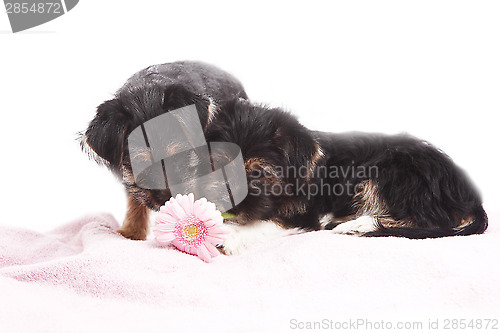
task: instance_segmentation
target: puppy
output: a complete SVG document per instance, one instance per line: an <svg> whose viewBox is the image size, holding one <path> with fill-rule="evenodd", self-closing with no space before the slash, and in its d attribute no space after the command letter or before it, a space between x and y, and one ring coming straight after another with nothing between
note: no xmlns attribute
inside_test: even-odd
<svg viewBox="0 0 500 333"><path fill-rule="evenodd" d="M105 165L122 180L128 194L128 208L124 222L118 232L128 239L145 240L148 232L148 221L149 209L158 210L171 195L169 190L145 190L136 185L131 169L127 138L131 131L146 121L164 113L188 105L195 105L203 129L211 122L218 103L236 98L245 100L247 96L241 83L229 73L210 65L201 62L183 61L151 66L140 71L128 79L122 88L117 91L114 98L99 105L95 116L81 136L81 146L95 161Z"/></svg>
<svg viewBox="0 0 500 333"><path fill-rule="evenodd" d="M119 232L127 238L146 239L148 207L156 211L171 195L169 190L144 190L135 184L130 165L131 158L125 139L130 131L146 121L171 110L192 104L196 106L206 140L214 142L230 142L239 145L244 160L248 189L248 196L231 211L236 217L227 220L234 231L221 250L227 254L237 253L254 243L279 235L313 230L332 229L334 233L353 234L363 236L395 236L413 238L429 238L483 233L487 226L487 218L477 191L463 171L455 165L450 158L427 142L405 135L390 136L379 134L350 133L336 134L312 131L301 125L294 116L280 109L253 104L248 101L240 83L226 74L210 67L210 72L215 71L226 80L215 80L210 89L194 88L191 80L174 81L181 76L171 75L168 81L156 73L148 75L148 69L133 76L117 94L116 98L99 106L96 116L83 136L84 146L88 145L110 169L121 175L129 196L129 207L124 224ZM191 64L201 71L207 65Z"/></svg>
<svg viewBox="0 0 500 333"><path fill-rule="evenodd" d="M303 230L333 229L333 232L366 236L395 236L411 238L430 238L459 235L481 234L486 230L488 221L479 193L464 172L444 153L427 142L407 135L390 135L358 133L334 134L309 130L300 124L294 116L280 109L256 105L244 100L236 99L223 104L206 130L206 141L224 141L236 143L241 149L246 166L249 195L231 212L237 215L233 222L255 228L259 221L271 221L285 229L296 228ZM239 248L249 246L238 241L230 240L231 246L230 252L239 252Z"/></svg>

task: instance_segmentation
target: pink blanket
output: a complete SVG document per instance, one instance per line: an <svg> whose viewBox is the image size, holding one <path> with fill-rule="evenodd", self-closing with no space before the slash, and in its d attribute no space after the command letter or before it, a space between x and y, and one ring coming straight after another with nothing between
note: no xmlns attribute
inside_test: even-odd
<svg viewBox="0 0 500 333"><path fill-rule="evenodd" d="M135 331L164 332L270 332L293 331L313 325L338 325L360 320L397 322L409 318L422 321L425 328L432 319L492 317L500 308L500 231L490 215L490 228L484 235L426 240L413 240L394 238L362 238L333 234L327 231L314 232L281 238L256 247L239 256L219 256L208 264L193 256L182 253L171 247L159 247L152 241L127 241L114 231L119 225L111 215L95 215L80 218L46 234L0 225L0 332L131 332Z"/></svg>

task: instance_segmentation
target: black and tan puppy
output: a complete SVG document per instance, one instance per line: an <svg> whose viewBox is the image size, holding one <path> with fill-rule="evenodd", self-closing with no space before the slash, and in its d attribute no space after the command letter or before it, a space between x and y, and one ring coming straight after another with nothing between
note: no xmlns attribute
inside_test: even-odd
<svg viewBox="0 0 500 333"><path fill-rule="evenodd" d="M206 131L206 141L220 141L233 142L240 146L247 170L249 194L242 203L232 210L240 224L247 224L252 221L271 221L283 227L305 230L333 229L336 233L355 234L365 236L398 236L410 238L427 238L484 233L488 221L479 193L466 175L447 155L427 142L407 135L392 135L357 133L339 134L311 131L300 124L295 117L286 112L253 104L245 100L235 100L223 104Z"/></svg>
<svg viewBox="0 0 500 333"><path fill-rule="evenodd" d="M104 164L122 179L128 194L128 210L122 226L118 231L124 236L131 239L143 240L147 237L149 208L157 210L171 196L169 190L145 190L135 184L130 165L130 158L126 140L131 131L146 121L164 113L193 103L197 109L202 128L205 128L212 118L218 103L236 98L247 99L246 94L240 82L230 74L214 66L199 62L183 61L151 66L133 75L116 93L114 98L99 105L95 117L81 136L82 147L98 162Z"/></svg>
<svg viewBox="0 0 500 333"><path fill-rule="evenodd" d="M229 75L216 69L195 63L175 63L162 66L176 68L163 75L158 68L151 67L133 76L117 94L116 98L99 106L96 116L85 133L83 141L113 170L121 176L129 194L129 210L120 233L130 239L145 239L147 232L147 220L148 208L157 210L170 196L169 190L145 190L138 187L133 180L126 138L129 132L144 122L170 110L195 104L207 142L232 142L240 147L245 165L249 195L231 211L237 216L228 221L239 227L224 244L226 253L236 253L270 234L275 235L277 230L306 230L333 229L333 232L369 236L399 236L411 238L424 238L483 233L487 226L487 219L478 192L463 171L445 154L427 142L407 135L394 136L358 133L336 134L312 131L301 125L294 116L278 108L270 108L248 102L241 84ZM180 73L187 67L197 69L188 71L184 80ZM251 235L250 240L246 240L244 234ZM279 226L274 229L267 226Z"/></svg>

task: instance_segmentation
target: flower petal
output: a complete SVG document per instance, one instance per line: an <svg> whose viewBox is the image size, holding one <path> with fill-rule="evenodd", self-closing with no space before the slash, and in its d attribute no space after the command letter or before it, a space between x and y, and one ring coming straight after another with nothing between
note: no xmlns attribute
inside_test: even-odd
<svg viewBox="0 0 500 333"><path fill-rule="evenodd" d="M204 220L200 217L203 216L205 212L208 208L205 204L200 203L201 198L200 200L196 201L193 206L193 214L201 220Z"/></svg>
<svg viewBox="0 0 500 333"><path fill-rule="evenodd" d="M204 224L206 228L211 228L215 226L216 225L216 221L213 219L209 219L204 221Z"/></svg>
<svg viewBox="0 0 500 333"><path fill-rule="evenodd" d="M213 217L211 218L216 219L217 223L218 224L222 224L224 220L224 219L221 212L218 210L216 210Z"/></svg>
<svg viewBox="0 0 500 333"><path fill-rule="evenodd" d="M184 250L185 252L193 255L197 255L197 248L190 246L186 245Z"/></svg>
<svg viewBox="0 0 500 333"><path fill-rule="evenodd" d="M163 214L167 214L171 216L175 219L177 220L178 219L176 215L175 217L172 212L172 206L173 198L172 198L168 201L166 201L164 205L160 207L160 213Z"/></svg>
<svg viewBox="0 0 500 333"><path fill-rule="evenodd" d="M186 204L185 201L187 198L187 196L182 195L178 194L175 198L175 200L184 211L185 212L186 212L185 209Z"/></svg>
<svg viewBox="0 0 500 333"><path fill-rule="evenodd" d="M171 243L178 249L183 252L187 252L186 250L186 246L178 240L176 239L174 239Z"/></svg>
<svg viewBox="0 0 500 333"><path fill-rule="evenodd" d="M215 245L216 244L220 244L225 240L225 236L224 238L216 236L210 235L205 236L205 242Z"/></svg>
<svg viewBox="0 0 500 333"><path fill-rule="evenodd" d="M160 224L158 224L152 229L156 232L173 232L175 229L175 224L169 223L164 223Z"/></svg>
<svg viewBox="0 0 500 333"><path fill-rule="evenodd" d="M205 220L205 225L207 228L211 228L215 226L220 225L223 223L223 219L219 212L219 215L213 214L212 215L209 219Z"/></svg>
<svg viewBox="0 0 500 333"><path fill-rule="evenodd" d="M169 233L161 233L156 235L156 239L158 242L165 243L169 243L173 240L175 239L175 234L171 232L167 232Z"/></svg>
<svg viewBox="0 0 500 333"><path fill-rule="evenodd" d="M204 205L209 201L204 197L201 198L195 201L202 205Z"/></svg>
<svg viewBox="0 0 500 333"><path fill-rule="evenodd" d="M211 256L211 257L215 257L219 255L220 253L219 251L214 245L210 244L206 244L206 247Z"/></svg>
<svg viewBox="0 0 500 333"><path fill-rule="evenodd" d="M211 203L212 202L207 202L204 206L205 209L197 214L197 216L200 220L205 221L210 219L213 217L217 216L216 213L217 212L215 204Z"/></svg>
<svg viewBox="0 0 500 333"><path fill-rule="evenodd" d="M156 219L156 223L159 224L176 224L179 220L174 217L169 213L159 213Z"/></svg>
<svg viewBox="0 0 500 333"><path fill-rule="evenodd" d="M183 208L187 215L193 214L194 196L191 192L190 194L182 196L182 198L179 202Z"/></svg>
<svg viewBox="0 0 500 333"><path fill-rule="evenodd" d="M169 211L172 215L180 220L184 219L187 215L186 213L177 200L173 200L171 199L170 203L171 203L170 207L170 211Z"/></svg>
<svg viewBox="0 0 500 333"><path fill-rule="evenodd" d="M199 246L196 253L198 257L200 257L203 261L208 262L210 261L211 257L210 253L205 245L206 244L203 244Z"/></svg>
<svg viewBox="0 0 500 333"><path fill-rule="evenodd" d="M229 233L229 230L227 229L223 226L216 226L212 228L209 228L207 234L211 236L221 236L225 235Z"/></svg>

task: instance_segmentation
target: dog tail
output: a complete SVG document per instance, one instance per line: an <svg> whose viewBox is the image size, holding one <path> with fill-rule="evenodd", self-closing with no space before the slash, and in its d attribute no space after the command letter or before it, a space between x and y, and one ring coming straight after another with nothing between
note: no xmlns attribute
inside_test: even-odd
<svg viewBox="0 0 500 333"><path fill-rule="evenodd" d="M386 236L403 237L413 239L436 238L452 236L463 236L475 234L482 234L487 229L488 223L488 217L481 204L473 210L473 220L465 226L451 229L439 228L416 228L394 227L384 227L379 223L376 231L366 233L362 236L369 237L388 237Z"/></svg>

